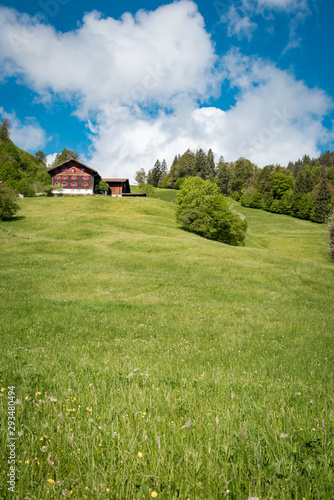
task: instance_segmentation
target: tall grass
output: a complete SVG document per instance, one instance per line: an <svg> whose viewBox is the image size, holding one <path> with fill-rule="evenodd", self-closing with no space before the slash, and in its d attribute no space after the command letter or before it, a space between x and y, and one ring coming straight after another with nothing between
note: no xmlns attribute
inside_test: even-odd
<svg viewBox="0 0 334 500"><path fill-rule="evenodd" d="M327 257L326 226L236 206L248 219L247 247L237 248L209 241L177 229L174 213L175 205L156 199L91 198L23 199L20 217L1 225L8 231L0 231L2 308L0 318L2 348L0 378L3 390L0 394L2 465L1 470L2 498L57 499L149 499L199 499L329 499L333 498L333 264ZM6 491L7 457L7 387L16 386L17 483L15 496Z"/></svg>

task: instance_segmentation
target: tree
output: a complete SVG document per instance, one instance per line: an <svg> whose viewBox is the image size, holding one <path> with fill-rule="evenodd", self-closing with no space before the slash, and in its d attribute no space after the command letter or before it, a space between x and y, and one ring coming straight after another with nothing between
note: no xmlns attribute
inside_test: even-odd
<svg viewBox="0 0 334 500"><path fill-rule="evenodd" d="M210 148L207 155L207 176L206 178L211 180L212 179L215 177L216 173L216 168L214 159L214 155L211 149L212 148Z"/></svg>
<svg viewBox="0 0 334 500"><path fill-rule="evenodd" d="M16 212L20 208L16 200L16 195L14 191L9 187L2 184L0 187L0 220L10 219Z"/></svg>
<svg viewBox="0 0 334 500"><path fill-rule="evenodd" d="M99 183L97 189L98 187L98 191L101 191L105 193L105 195L106 195L109 189L109 187L108 183L101 179Z"/></svg>
<svg viewBox="0 0 334 500"><path fill-rule="evenodd" d="M195 175L195 155L189 148L183 155L179 157L175 157L172 165L170 171L170 178L171 186L173 187L175 182L179 179L187 176L191 176Z"/></svg>
<svg viewBox="0 0 334 500"><path fill-rule="evenodd" d="M46 156L44 152L40 150L36 152L34 156L37 162L40 163L44 163L42 164L46 165Z"/></svg>
<svg viewBox="0 0 334 500"><path fill-rule="evenodd" d="M135 176L135 180L139 186L140 183L141 184L145 184L147 181L147 176L145 171L144 168L142 168L136 172Z"/></svg>
<svg viewBox="0 0 334 500"><path fill-rule="evenodd" d="M167 163L165 159L164 158L161 164L161 174L167 174L168 172Z"/></svg>
<svg viewBox="0 0 334 500"><path fill-rule="evenodd" d="M161 173L161 164L159 160L157 160L154 165L154 166L152 170L152 182L150 182L151 185L155 187L158 187L160 177Z"/></svg>
<svg viewBox="0 0 334 500"><path fill-rule="evenodd" d="M200 149L196 152L195 157L195 175L200 177L204 180L208 178L208 168L207 170L208 165L208 161L207 156L203 149Z"/></svg>
<svg viewBox="0 0 334 500"><path fill-rule="evenodd" d="M256 165L249 160L242 157L233 163L232 162L231 174L229 184L229 192L238 192L241 196L243 190L248 182L250 178L252 178L257 169Z"/></svg>
<svg viewBox="0 0 334 500"><path fill-rule="evenodd" d="M237 246L244 244L247 223L236 213L231 210L225 198L221 193L217 184L209 180L205 181L198 177L190 177L185 179L178 195L176 215L177 221L181 226L184 229L209 239L218 241Z"/></svg>
<svg viewBox="0 0 334 500"><path fill-rule="evenodd" d="M217 166L217 183L220 188L221 192L226 195L230 194L228 188L231 175L231 167L230 163L224 161L224 157L222 156L221 156Z"/></svg>
<svg viewBox="0 0 334 500"><path fill-rule="evenodd" d="M160 174L157 186L161 188L163 186L165 179L168 175L168 171L167 164L165 159L163 159L163 160L160 167Z"/></svg>
<svg viewBox="0 0 334 500"><path fill-rule="evenodd" d="M331 207L331 193L327 184L326 176L323 170L320 183L318 192L315 199L314 208L311 214L311 220L320 223L324 223L329 215Z"/></svg>
<svg viewBox="0 0 334 500"><path fill-rule="evenodd" d="M57 154L57 155L53 163L52 162L52 167L59 165L63 163L72 158L75 159L79 159L79 158L78 154L74 151L64 148L60 154Z"/></svg>
<svg viewBox="0 0 334 500"><path fill-rule="evenodd" d="M274 174L273 181L273 185L272 187L275 198L281 199L285 192L293 188L293 174L291 173L279 172Z"/></svg>
<svg viewBox="0 0 334 500"><path fill-rule="evenodd" d="M0 140L6 142L10 141L10 132L9 132L11 125L9 120L7 119L3 119L0 124Z"/></svg>
<svg viewBox="0 0 334 500"><path fill-rule="evenodd" d="M331 259L334 259L334 210L329 220L329 224L328 228L329 230L330 248L329 255Z"/></svg>

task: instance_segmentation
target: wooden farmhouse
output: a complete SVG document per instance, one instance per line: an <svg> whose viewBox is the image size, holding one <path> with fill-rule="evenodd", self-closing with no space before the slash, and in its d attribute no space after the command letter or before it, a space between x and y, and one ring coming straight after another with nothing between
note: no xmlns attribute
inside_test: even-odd
<svg viewBox="0 0 334 500"><path fill-rule="evenodd" d="M54 167L48 170L48 172L52 178L52 185L55 187L62 188L62 192L65 194L78 195L90 195L94 194L96 188L101 180L101 177L97 171L78 160L71 158L65 162ZM109 186L107 194L113 196L131 195L129 180L127 179L116 179L103 179Z"/></svg>

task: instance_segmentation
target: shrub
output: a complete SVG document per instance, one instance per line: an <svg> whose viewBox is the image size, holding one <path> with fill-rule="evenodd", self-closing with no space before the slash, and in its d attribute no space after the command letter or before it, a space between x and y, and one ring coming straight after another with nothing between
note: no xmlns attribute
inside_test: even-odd
<svg viewBox="0 0 334 500"><path fill-rule="evenodd" d="M154 194L155 190L153 186L147 183L146 184L142 183L138 185L138 188L140 193L144 193L145 194L149 197L149 196Z"/></svg>
<svg viewBox="0 0 334 500"><path fill-rule="evenodd" d="M16 195L14 191L9 187L4 185L0 185L0 219L3 220L9 219L15 214L18 209L19 211L19 206L16 199Z"/></svg>
<svg viewBox="0 0 334 500"><path fill-rule="evenodd" d="M247 224L238 214L230 210L230 207L225 198L221 193L219 187L213 182L209 181L205 181L198 177L185 178L178 195L176 217L178 222L184 229L209 239L218 241L236 246L243 245L244 243Z"/></svg>

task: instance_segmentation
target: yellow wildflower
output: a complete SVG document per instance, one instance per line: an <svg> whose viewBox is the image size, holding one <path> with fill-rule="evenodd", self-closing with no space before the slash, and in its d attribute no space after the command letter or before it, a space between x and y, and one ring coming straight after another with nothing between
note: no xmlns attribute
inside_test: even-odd
<svg viewBox="0 0 334 500"><path fill-rule="evenodd" d="M6 389L5 388L1 388L1 392L4 392Z"/></svg>
<svg viewBox="0 0 334 500"><path fill-rule="evenodd" d="M54 484L56 482L52 479L48 479L47 482L51 484Z"/></svg>
<svg viewBox="0 0 334 500"><path fill-rule="evenodd" d="M153 491L152 490L151 495L152 498L156 498L158 495L159 494L155 491Z"/></svg>
<svg viewBox="0 0 334 500"><path fill-rule="evenodd" d="M143 457L143 453L139 452L138 453L138 457L141 458Z"/></svg>

